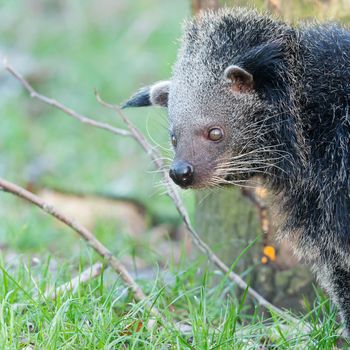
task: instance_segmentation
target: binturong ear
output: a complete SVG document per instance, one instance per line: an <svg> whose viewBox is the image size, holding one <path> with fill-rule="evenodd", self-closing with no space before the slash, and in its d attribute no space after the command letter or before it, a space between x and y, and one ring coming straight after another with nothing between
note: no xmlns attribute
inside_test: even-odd
<svg viewBox="0 0 350 350"><path fill-rule="evenodd" d="M244 69L236 65L230 65L225 69L224 73L224 77L227 82L231 84L231 87L232 91L237 92L242 92L240 93L248 92L252 90L254 86L254 82L253 75Z"/></svg>
<svg viewBox="0 0 350 350"><path fill-rule="evenodd" d="M170 81L160 81L152 85L144 87L137 91L128 101L123 104L122 108L137 107L152 106L156 106L167 107L168 103L168 98L170 83Z"/></svg>

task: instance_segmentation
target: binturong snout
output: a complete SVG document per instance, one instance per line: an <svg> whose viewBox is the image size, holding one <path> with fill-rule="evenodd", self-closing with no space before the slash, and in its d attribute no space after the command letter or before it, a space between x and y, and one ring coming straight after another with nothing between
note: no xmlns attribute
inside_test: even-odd
<svg viewBox="0 0 350 350"><path fill-rule="evenodd" d="M169 175L174 182L178 185L184 188L188 187L189 186L193 183L194 175L194 167L189 163L185 161L181 160L179 161L174 161L169 171Z"/></svg>

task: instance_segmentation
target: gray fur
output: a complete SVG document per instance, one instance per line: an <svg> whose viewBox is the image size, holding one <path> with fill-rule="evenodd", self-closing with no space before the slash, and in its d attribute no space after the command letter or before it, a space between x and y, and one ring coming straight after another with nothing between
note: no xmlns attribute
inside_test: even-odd
<svg viewBox="0 0 350 350"><path fill-rule="evenodd" d="M167 103L171 135L176 138L175 161L185 161L193 166L194 172L192 187L197 188L219 185L243 185L252 177L258 175L264 179L266 185L282 199L278 204L284 223L280 230L280 236L289 239L299 257L309 260L340 310L344 324L350 331L350 118L349 111L350 89L350 32L336 25L301 26L297 29L255 11L239 9L227 9L217 12L206 12L186 24L183 38L170 82ZM208 131L214 127L220 127L224 132L224 139L218 143L208 140ZM225 72L233 66L249 74L228 80ZM144 105L149 90L144 90L139 105ZM253 76L253 81L245 78Z"/></svg>

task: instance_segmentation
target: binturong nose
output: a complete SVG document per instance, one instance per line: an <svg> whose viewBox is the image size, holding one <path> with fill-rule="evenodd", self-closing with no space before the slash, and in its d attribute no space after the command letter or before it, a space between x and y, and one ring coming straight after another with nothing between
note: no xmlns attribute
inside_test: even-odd
<svg viewBox="0 0 350 350"><path fill-rule="evenodd" d="M186 187L190 186L193 182L194 173L194 169L192 165L190 163L180 160L182 161L175 161L172 165L169 171L169 175L174 182L178 185L182 187Z"/></svg>

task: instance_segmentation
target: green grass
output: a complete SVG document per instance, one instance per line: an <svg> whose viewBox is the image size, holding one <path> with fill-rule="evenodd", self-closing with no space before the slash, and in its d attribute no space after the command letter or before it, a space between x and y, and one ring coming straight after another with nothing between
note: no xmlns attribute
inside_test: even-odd
<svg viewBox="0 0 350 350"><path fill-rule="evenodd" d="M256 349L264 345L266 349L331 349L337 342L336 333L339 329L335 319L335 312L321 296L316 302L315 308L296 326L275 317L262 319L260 308L251 309L245 295L239 300L226 291L234 288L229 281L213 285L213 281L217 279L217 274L203 267L203 260L194 261L189 267L188 263L169 267L171 278L160 270L153 283L143 280L138 280L149 294L149 298L165 317L165 322L158 321L154 326L148 327L150 319L149 310L141 303L136 303L120 281L111 271L107 270L98 278L79 287L76 293L64 292L55 299L44 299L43 294L46 287L65 282L71 275L75 265L68 261L57 268L52 268L52 259L47 255L36 266L31 266L30 261L24 257L17 261L15 266L4 268L0 283L0 349L20 349L30 345L34 349L239 349ZM308 332L302 330L306 323L310 324L312 329ZM321 315L324 321L320 322Z"/></svg>

